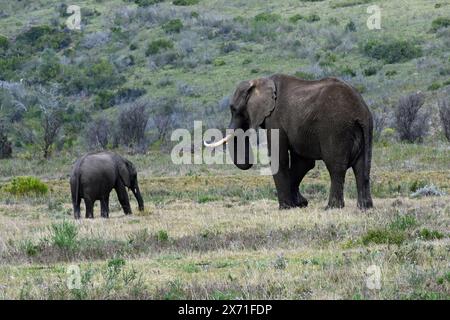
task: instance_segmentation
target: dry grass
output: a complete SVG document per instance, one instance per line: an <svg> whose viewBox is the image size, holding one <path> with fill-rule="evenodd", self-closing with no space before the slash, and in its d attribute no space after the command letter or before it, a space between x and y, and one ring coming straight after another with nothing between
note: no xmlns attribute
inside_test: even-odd
<svg viewBox="0 0 450 320"><path fill-rule="evenodd" d="M223 194L220 200L201 202L176 197L187 189L200 191L209 186L221 191L233 186L247 185L241 192L258 194L260 185L271 182L267 177L187 177L182 179L162 178L143 181L143 188L148 207L142 214L125 217L114 201L111 219L82 220L75 223L78 230L75 250L64 250L52 244L50 224L67 219L71 220L68 199L56 196L68 192L66 183L53 181L52 201L60 201L60 205L50 211L47 199L17 199L10 204L0 204L1 261L0 266L0 298L153 298L157 299L198 298L212 299L231 298L357 299L386 298L449 298L449 270L448 266L450 207L449 196L418 199L402 197L375 200L375 209L365 212L357 211L354 199L347 199L347 207L342 210L323 211L325 203L322 195L313 198L308 209L278 211L276 200L254 197L244 202L236 201L236 197ZM86 280L81 290L68 290L66 284L66 267L71 264L80 265ZM399 245L377 240L373 243L363 241L370 230L385 230L402 235L404 241ZM382 269L382 290L366 289L367 268L374 264ZM111 276L107 263L117 256L126 261L125 266ZM444 236L439 239L422 239L419 231L426 228ZM156 205L147 200L159 189L172 191L158 195L161 201ZM411 217L413 223L393 229L394 225L404 216Z"/></svg>

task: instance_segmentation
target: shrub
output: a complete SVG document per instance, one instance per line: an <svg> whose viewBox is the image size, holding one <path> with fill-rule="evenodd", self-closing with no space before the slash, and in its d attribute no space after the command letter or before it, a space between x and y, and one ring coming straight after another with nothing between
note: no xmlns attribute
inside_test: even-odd
<svg viewBox="0 0 450 320"><path fill-rule="evenodd" d="M156 234L156 239L160 242L167 242L169 240L169 236L166 230L159 230Z"/></svg>
<svg viewBox="0 0 450 320"><path fill-rule="evenodd" d="M276 22L280 20L280 16L276 14L275 14L264 12L265 13L261 13L255 16L254 19L255 22L272 23Z"/></svg>
<svg viewBox="0 0 450 320"><path fill-rule="evenodd" d="M296 71L294 75L299 78L306 80L315 80L316 78L316 76L314 74L302 71Z"/></svg>
<svg viewBox="0 0 450 320"><path fill-rule="evenodd" d="M160 51L161 50L170 49L174 46L172 41L165 39L157 39L159 40L155 40L149 43L145 52L146 57L147 56L159 53Z"/></svg>
<svg viewBox="0 0 450 320"><path fill-rule="evenodd" d="M429 128L429 124L428 122L430 114L422 110L425 100L425 96L420 92L401 97L395 108L394 115L395 127L399 135L400 140L410 142L422 141L424 137L427 133Z"/></svg>
<svg viewBox="0 0 450 320"><path fill-rule="evenodd" d="M413 193L412 192L411 197L416 198L432 196L443 196L446 194L434 185L432 183L431 185L427 185L423 187L418 189Z"/></svg>
<svg viewBox="0 0 450 320"><path fill-rule="evenodd" d="M432 240L441 239L445 236L443 234L438 231L434 230L430 230L426 228L424 228L419 231L419 237L424 240Z"/></svg>
<svg viewBox="0 0 450 320"><path fill-rule="evenodd" d="M110 140L111 133L112 129L111 127L111 123L107 118L101 117L91 122L88 126L86 131L88 136L86 136L89 148L93 150L99 148L106 149Z"/></svg>
<svg viewBox="0 0 450 320"><path fill-rule="evenodd" d="M404 62L414 58L420 57L422 54L422 49L415 44L407 40L387 39L383 40L371 39L364 44L362 48L363 52L368 56L375 59L382 60L386 63L393 64L393 63Z"/></svg>
<svg viewBox="0 0 450 320"><path fill-rule="evenodd" d="M114 104L115 96L115 92L110 90L101 90L96 96L94 100L94 104L95 108L100 109L106 109L112 107Z"/></svg>
<svg viewBox="0 0 450 320"><path fill-rule="evenodd" d="M432 28L431 30L435 32L439 30L441 28L446 28L450 26L450 18L446 17L440 17L432 21Z"/></svg>
<svg viewBox="0 0 450 320"><path fill-rule="evenodd" d="M222 59L218 59L220 58L216 59L213 61L213 65L216 66L222 66L226 64L226 62Z"/></svg>
<svg viewBox="0 0 450 320"><path fill-rule="evenodd" d="M387 229L373 229L375 230L370 230L363 236L362 241L363 245L368 245L372 243L377 244L393 244L400 245L406 240L406 236L404 232Z"/></svg>
<svg viewBox="0 0 450 320"><path fill-rule="evenodd" d="M53 80L54 82L61 72L61 66L59 62L59 58L54 51L50 49L46 49L42 54L41 63L38 68L39 80L43 82L47 82Z"/></svg>
<svg viewBox="0 0 450 320"><path fill-rule="evenodd" d="M320 21L320 16L316 14L312 14L308 16L305 19L306 21L311 23L314 22Z"/></svg>
<svg viewBox="0 0 450 320"><path fill-rule="evenodd" d="M57 28L46 25L42 25L38 26L34 26L25 31L17 36L16 41L18 45L30 46L35 49L40 51L46 48L51 48L57 50L62 49L66 47L71 43L71 39L69 34L57 29Z"/></svg>
<svg viewBox="0 0 450 320"><path fill-rule="evenodd" d="M363 4L369 3L373 0L346 0L339 2L335 2L330 5L332 9L347 7Z"/></svg>
<svg viewBox="0 0 450 320"><path fill-rule="evenodd" d="M346 31L351 32L356 32L356 24L352 21L350 21L346 24L345 29Z"/></svg>
<svg viewBox="0 0 450 320"><path fill-rule="evenodd" d="M171 3L173 3L173 5L182 6L187 6L194 5L199 3L199 0L175 0Z"/></svg>
<svg viewBox="0 0 450 320"><path fill-rule="evenodd" d="M0 159L2 159L11 158L12 154L12 145L8 138L6 128L0 121Z"/></svg>
<svg viewBox="0 0 450 320"><path fill-rule="evenodd" d="M450 105L447 100L440 100L438 104L439 106L439 114L444 134L448 141L450 141Z"/></svg>
<svg viewBox="0 0 450 320"><path fill-rule="evenodd" d="M145 7L159 3L163 2L165 0L134 0L134 4L135 3L140 7Z"/></svg>
<svg viewBox="0 0 450 320"><path fill-rule="evenodd" d="M441 88L441 84L437 82L432 83L430 86L429 85L427 89L431 91L435 91Z"/></svg>
<svg viewBox="0 0 450 320"><path fill-rule="evenodd" d="M378 67L374 66L370 66L368 67L363 70L363 74L366 76L370 76L375 75L378 71Z"/></svg>
<svg viewBox="0 0 450 320"><path fill-rule="evenodd" d="M76 248L77 244L77 237L78 233L77 226L71 222L63 221L62 223L52 224L50 229L51 233L51 240L52 244L59 248L63 250L72 250Z"/></svg>
<svg viewBox="0 0 450 320"><path fill-rule="evenodd" d="M168 33L179 33L183 27L183 24L181 20L179 19L173 19L162 25L163 30Z"/></svg>
<svg viewBox="0 0 450 320"><path fill-rule="evenodd" d="M9 48L9 42L8 38L2 35L0 35L0 49L1 49L5 50Z"/></svg>
<svg viewBox="0 0 450 320"><path fill-rule="evenodd" d="M143 100L137 101L130 105L124 108L120 113L118 118L119 134L121 140L126 146L133 147L138 147L143 143L145 135L145 130L149 119L148 106L147 102Z"/></svg>
<svg viewBox="0 0 450 320"><path fill-rule="evenodd" d="M29 195L33 195L38 196L47 194L48 190L48 186L39 179L35 177L27 176L20 176L12 179L5 187L5 191L6 191L14 195L24 196Z"/></svg>
<svg viewBox="0 0 450 320"><path fill-rule="evenodd" d="M106 59L102 59L91 66L87 68L88 83L88 87L94 92L100 89L111 89L119 84L124 81L117 71L115 66Z"/></svg>
<svg viewBox="0 0 450 320"><path fill-rule="evenodd" d="M294 15L290 17L289 17L288 21L292 23L296 23L301 20L305 19L306 18L302 15L300 14L296 14Z"/></svg>

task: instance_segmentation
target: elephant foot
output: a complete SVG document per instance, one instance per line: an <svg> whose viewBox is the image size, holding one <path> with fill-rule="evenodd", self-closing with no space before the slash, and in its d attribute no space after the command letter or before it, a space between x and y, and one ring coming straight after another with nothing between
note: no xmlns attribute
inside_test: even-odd
<svg viewBox="0 0 450 320"><path fill-rule="evenodd" d="M299 201L296 202L295 206L300 208L304 208L308 206L308 200L302 197Z"/></svg>
<svg viewBox="0 0 450 320"><path fill-rule="evenodd" d="M333 209L337 209L344 208L344 201L342 200L332 199L334 200L330 200L325 210Z"/></svg>
<svg viewBox="0 0 450 320"><path fill-rule="evenodd" d="M357 205L359 209L363 210L367 210L368 209L373 208L373 203L372 199L362 199L364 200L359 200Z"/></svg>
<svg viewBox="0 0 450 320"><path fill-rule="evenodd" d="M306 201L302 201L297 203L286 203L284 202L279 204L279 209L281 210L285 210L297 208L302 208L307 207L308 203L308 202L305 198L304 200Z"/></svg>

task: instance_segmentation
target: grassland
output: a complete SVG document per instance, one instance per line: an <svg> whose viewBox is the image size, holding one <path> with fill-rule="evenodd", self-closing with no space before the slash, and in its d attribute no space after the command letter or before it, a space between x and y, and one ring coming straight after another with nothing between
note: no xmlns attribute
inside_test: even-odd
<svg viewBox="0 0 450 320"><path fill-rule="evenodd" d="M71 299L127 298L148 299L168 299L193 298L210 299L263 298L294 299L449 299L450 285L449 253L450 245L450 179L448 146L395 145L389 148L376 146L372 184L376 207L364 213L356 209L354 180L350 172L347 177L345 209L324 211L330 181L321 162L306 178L301 189L310 202L308 209L279 211L271 177L259 176L255 170L243 174L229 166L206 169L199 165L196 172L157 174L153 171L142 170L141 188L146 204L146 212L138 213L134 204L135 215L124 217L114 194L111 206L112 216L109 220L101 219L96 207L96 219L73 222L65 167L58 176L41 176L50 187L49 195L42 197L13 197L0 188L0 298ZM412 192L426 184L434 184L448 194L440 197L411 197ZM368 267L376 264L381 270L381 290L371 290L366 287ZM67 289L68 269L74 265L81 269L81 288ZM147 164L141 158L133 160L142 168Z"/></svg>

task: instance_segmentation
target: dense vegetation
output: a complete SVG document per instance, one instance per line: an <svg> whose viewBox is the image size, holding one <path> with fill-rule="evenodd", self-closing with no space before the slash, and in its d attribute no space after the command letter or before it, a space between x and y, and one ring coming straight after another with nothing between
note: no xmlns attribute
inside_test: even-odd
<svg viewBox="0 0 450 320"><path fill-rule="evenodd" d="M411 9L406 11L389 1L301 1L296 4L283 0L276 6L261 6L256 0L237 4L194 0L172 1L139 0L91 1L81 2L81 30L69 30L66 25L68 1L35 1L5 2L0 5L1 26L0 45L0 157L5 158L13 155L47 157L63 152L78 153L87 149L126 147L139 152L150 149L167 151L171 130L177 127L192 129L193 120L203 120L205 126L223 128L228 119L227 100L237 82L278 72L293 74L306 79L317 79L327 76L337 76L351 83L364 95L375 115L377 140L396 139L417 142L433 139L444 140L449 120L445 111L438 112L438 106L448 106L450 73L448 5L438 2L410 1ZM423 92L423 108L410 124L399 124L395 115L405 109L404 102L418 91ZM364 11L370 3L382 6L382 30L369 30L366 25L368 14ZM132 109L140 110L143 117L135 120L142 123L137 133L129 132L129 124L121 122ZM402 131L414 130L413 137L406 137Z"/></svg>

